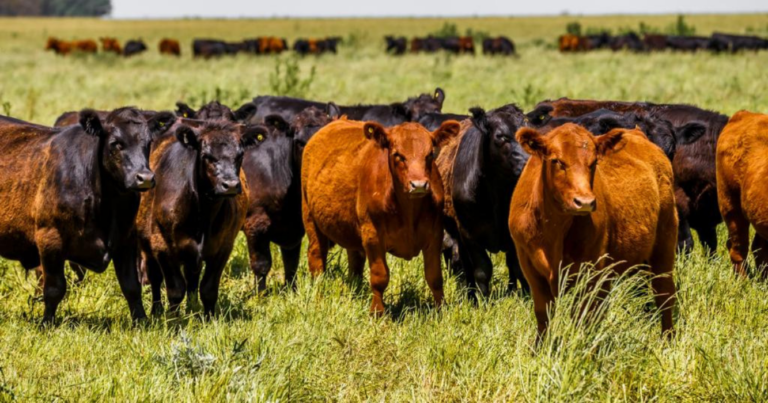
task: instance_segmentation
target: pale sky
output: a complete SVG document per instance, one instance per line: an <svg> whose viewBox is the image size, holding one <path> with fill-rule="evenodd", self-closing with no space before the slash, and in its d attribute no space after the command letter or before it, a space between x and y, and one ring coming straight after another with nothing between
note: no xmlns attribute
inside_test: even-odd
<svg viewBox="0 0 768 403"><path fill-rule="evenodd" d="M521 1L497 0L290 0L112 0L112 18L139 18L226 17L230 18L245 17L346 17L369 16L444 16L525 15L557 15L566 11L571 14L598 14L733 13L768 12L768 1L764 0L652 0L630 1L602 0L593 1L565 0L527 0Z"/></svg>

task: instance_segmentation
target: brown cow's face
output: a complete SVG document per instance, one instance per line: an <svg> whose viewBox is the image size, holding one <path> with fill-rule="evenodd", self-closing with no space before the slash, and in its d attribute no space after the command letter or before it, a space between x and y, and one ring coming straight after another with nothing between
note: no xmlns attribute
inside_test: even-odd
<svg viewBox="0 0 768 403"><path fill-rule="evenodd" d="M434 149L458 134L460 127L459 123L455 121L447 121L432 134L419 124L411 123L406 123L386 129L376 123L369 122L364 125L364 132L366 137L376 142L378 146L387 150L389 155L389 167L394 179L396 189L406 194L412 198L420 198L429 194L431 189L430 184L433 169L436 169L434 162Z"/></svg>
<svg viewBox="0 0 768 403"><path fill-rule="evenodd" d="M46 45L46 50L53 50L57 49L58 41L57 39L53 38L49 38Z"/></svg>
<svg viewBox="0 0 768 403"><path fill-rule="evenodd" d="M585 129L574 124L567 124L553 130L547 137L532 129L524 128L517 132L518 141L531 154L541 159L544 179L544 193L552 198L556 204L567 214L580 215L590 214L597 208L596 199L593 189L593 184L599 159L619 143L623 134L623 130L615 130L597 138Z"/></svg>

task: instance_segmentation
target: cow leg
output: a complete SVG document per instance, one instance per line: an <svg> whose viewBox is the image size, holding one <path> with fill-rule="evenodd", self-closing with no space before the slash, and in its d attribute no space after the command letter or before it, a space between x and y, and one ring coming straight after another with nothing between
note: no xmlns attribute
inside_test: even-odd
<svg viewBox="0 0 768 403"><path fill-rule="evenodd" d="M54 252L45 252L41 253L41 258L43 274L43 298L45 306L42 324L53 324L55 320L56 312L58 306L66 293L67 288L67 284L64 272L64 259L58 251Z"/></svg>
<svg viewBox="0 0 768 403"><path fill-rule="evenodd" d="M654 294L655 304L661 313L662 329L662 334L670 338L674 336L674 328L673 313L676 302L676 288L673 275L675 262L676 248L675 242L671 239L667 239L668 234L674 231L674 212L669 209L667 213L662 212L659 219L656 237L656 243L649 263L654 276L652 280L652 287Z"/></svg>
<svg viewBox="0 0 768 403"><path fill-rule="evenodd" d="M459 259L462 270L461 278L465 281L465 285L467 289L467 296L469 300L475 302L477 301L476 290L477 290L473 271L471 270L472 264L472 260L469 254L469 248L462 244L462 240L457 240L458 246Z"/></svg>
<svg viewBox="0 0 768 403"><path fill-rule="evenodd" d="M699 227L695 228L696 231L701 242L705 249L705 251L709 256L713 256L716 252L717 248L717 235L715 226L706 226L704 227Z"/></svg>
<svg viewBox="0 0 768 403"><path fill-rule="evenodd" d="M113 260L116 276L122 292L127 302L133 321L146 319L146 314L141 300L142 288L139 280L137 267L138 257L138 242L134 236L130 237L124 246L116 249L114 253Z"/></svg>
<svg viewBox="0 0 768 403"><path fill-rule="evenodd" d="M364 252L357 251L348 249L347 253L349 269L349 274L350 280L357 282L362 281L363 277L363 273L365 262L366 257Z"/></svg>
<svg viewBox="0 0 768 403"><path fill-rule="evenodd" d="M184 277L181 273L181 267L176 262L171 260L167 253L162 253L158 255L158 261L163 273L166 286L166 293L169 303L169 311L172 313L178 313L180 306L186 293L186 281Z"/></svg>
<svg viewBox="0 0 768 403"><path fill-rule="evenodd" d="M295 289L296 286L295 279L300 259L301 245L301 241L294 246L290 247L281 247L282 258L285 272L285 283Z"/></svg>
<svg viewBox="0 0 768 403"><path fill-rule="evenodd" d="M377 239L370 239L364 245L366 256L369 262L371 287L373 296L370 311L374 315L378 316L382 315L385 311L383 300L383 294L388 286L390 273L386 261L386 252L381 246Z"/></svg>
<svg viewBox="0 0 768 403"><path fill-rule="evenodd" d="M537 322L537 332L536 345L540 344L546 334L548 328L550 308L555 300L549 283L546 278L540 276L530 261L526 260L521 262L522 267L524 272L527 273L526 278L530 286L534 307L534 312Z"/></svg>
<svg viewBox="0 0 768 403"><path fill-rule="evenodd" d="M459 276L463 277L463 271L461 265L459 247L459 243L457 239L452 236L446 231L443 237L443 247L442 252L447 267L450 268L451 274L455 276Z"/></svg>
<svg viewBox="0 0 768 403"><path fill-rule="evenodd" d="M184 264L184 276L186 280L187 310L192 312L199 311L200 307L199 291L200 277L202 269L202 262L198 260L196 256L194 257L186 257Z"/></svg>
<svg viewBox="0 0 768 403"><path fill-rule="evenodd" d="M520 289L524 295L530 295L530 288L523 274L517 255L516 249L514 248L505 253L505 259L509 274L508 292L511 293L517 292L518 288L518 280L520 285Z"/></svg>
<svg viewBox="0 0 768 403"><path fill-rule="evenodd" d="M687 255L692 252L694 245L691 229L689 225L688 220L681 218L679 222L677 244L678 249L683 253Z"/></svg>
<svg viewBox="0 0 768 403"><path fill-rule="evenodd" d="M145 254L145 264L147 277L150 285L152 296L152 302L151 315L161 315L164 310L161 295L161 288L163 281L163 274L159 264L153 255Z"/></svg>
<svg viewBox="0 0 768 403"><path fill-rule="evenodd" d="M723 216L729 235L726 246L728 248L734 271L742 276L746 276L746 260L749 249L749 222L744 216L740 207L727 211Z"/></svg>
<svg viewBox="0 0 768 403"><path fill-rule="evenodd" d="M755 260L756 272L764 278L768 277L768 241L759 234L755 234L752 245L752 252Z"/></svg>
<svg viewBox="0 0 768 403"><path fill-rule="evenodd" d="M467 270L471 270L477 290L483 298L488 298L491 292L490 287L493 271L493 267L492 262L485 249L471 242L463 242L461 247L467 250L467 253L470 259L471 265L469 265Z"/></svg>
<svg viewBox="0 0 768 403"><path fill-rule="evenodd" d="M266 290L266 280L272 266L272 260L269 239L254 237L249 236L248 241L251 269L254 275L254 288L260 292Z"/></svg>
<svg viewBox="0 0 768 403"><path fill-rule="evenodd" d="M309 243L308 244L308 262L309 270L313 277L317 277L326 270L326 262L329 246L329 241L326 236L319 231L311 220L311 218L305 220L305 228Z"/></svg>
<svg viewBox="0 0 768 403"><path fill-rule="evenodd" d="M203 277L200 290L200 295L203 305L204 313L207 319L214 315L219 293L220 281L225 267L229 257L229 253L222 253L222 254L206 261L206 268Z"/></svg>
<svg viewBox="0 0 768 403"><path fill-rule="evenodd" d="M442 239L438 235L428 247L422 251L424 262L425 278L434 298L436 307L441 308L444 298L442 268L440 260L441 256Z"/></svg>

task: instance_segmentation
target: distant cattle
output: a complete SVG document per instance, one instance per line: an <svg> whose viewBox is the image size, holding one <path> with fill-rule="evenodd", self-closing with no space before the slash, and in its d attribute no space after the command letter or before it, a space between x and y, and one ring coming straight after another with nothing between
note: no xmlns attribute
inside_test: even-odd
<svg viewBox="0 0 768 403"><path fill-rule="evenodd" d="M250 53L259 55L278 54L288 50L286 39L275 37L269 37L260 37L253 39L247 39L243 42L245 46L245 51Z"/></svg>
<svg viewBox="0 0 768 403"><path fill-rule="evenodd" d="M612 37L606 32L603 32L598 34L586 35L585 37L587 41L587 49L592 50L601 49L610 47Z"/></svg>
<svg viewBox="0 0 768 403"><path fill-rule="evenodd" d="M52 50L56 53L62 55L66 55L73 52L90 53L96 53L98 49L96 41L90 40L63 41L55 38L49 38L46 46L46 50Z"/></svg>
<svg viewBox="0 0 768 403"><path fill-rule="evenodd" d="M43 277L44 323L54 322L57 308L66 293L67 283L63 270L65 261L74 262L95 272L104 272L112 261L119 283L133 319L145 318L137 269L138 254L135 221L141 192L155 186L154 175L147 164L147 154L151 141L168 129L175 118L170 112L158 113L147 122L135 108L122 108L111 112L102 120L94 111L84 110L79 113L79 123L65 128L47 128L39 125L19 123L0 123L0 146L5 152L0 157L0 203L6 210L0 217L0 254L5 258L19 261L24 268L32 269L42 265Z"/></svg>
<svg viewBox="0 0 768 403"><path fill-rule="evenodd" d="M192 46L193 50L193 56L196 57L208 58L224 56L228 53L227 45L224 41L208 39L195 39Z"/></svg>
<svg viewBox="0 0 768 403"><path fill-rule="evenodd" d="M645 47L642 39L634 32L629 33L617 36L611 38L611 41L609 46L613 51L626 50L636 51L637 52L645 50Z"/></svg>
<svg viewBox="0 0 768 403"><path fill-rule="evenodd" d="M415 37L411 40L410 51L412 53L421 53L419 52L433 53L437 52L443 49L443 44L440 38L438 38L431 36L425 38L421 38Z"/></svg>
<svg viewBox="0 0 768 403"><path fill-rule="evenodd" d="M484 39L482 44L483 48L483 54L490 55L503 55L508 56L516 54L515 46L513 41L506 37L501 36L496 38L488 38Z"/></svg>
<svg viewBox="0 0 768 403"><path fill-rule="evenodd" d="M337 53L337 47L339 42L341 42L341 38L335 37L329 37L322 39L298 39L294 44L293 50L301 55L313 54L318 55L329 52L335 54Z"/></svg>
<svg viewBox="0 0 768 403"><path fill-rule="evenodd" d="M722 45L722 50L729 50L734 53L743 50L751 50L755 51L762 50L768 50L768 39L766 39L754 36L734 35L716 32L712 34L712 38Z"/></svg>
<svg viewBox="0 0 768 403"><path fill-rule="evenodd" d="M372 295L371 312L378 315L384 312L383 294L389 282L389 270L386 260L387 253L409 260L422 253L426 279L438 307L443 303L443 282L440 259L443 234L442 222L443 192L440 175L434 161L433 150L459 133L459 122L447 121L440 128L431 133L418 123L406 123L387 129L376 123L340 120L325 126L309 142L304 151L302 166L302 214L309 242L308 251L308 265L313 277L325 271L329 247L335 243L347 250L350 277L361 279L365 261L369 261Z"/></svg>
<svg viewBox="0 0 768 403"><path fill-rule="evenodd" d="M116 38L104 37L98 39L102 42L102 52L111 52L121 56L122 52L122 48L119 42Z"/></svg>
<svg viewBox="0 0 768 403"><path fill-rule="evenodd" d="M402 55L406 53L407 47L407 40L405 37L401 37L385 36L386 46L386 52L396 55Z"/></svg>
<svg viewBox="0 0 768 403"><path fill-rule="evenodd" d="M196 121L184 119L174 125L174 135L163 137L152 149L150 164L156 175L157 187L142 197L137 222L142 255L152 291L152 314L160 314L163 310L160 288L164 280L171 312L177 312L184 297L188 296L188 305L196 310L199 296L206 316L213 315L218 298L220 279L246 215L248 200L248 188L241 166L245 152L250 148L258 146L259 139L268 134L264 126L247 127L226 121ZM206 271L200 281L203 263Z"/></svg>
<svg viewBox="0 0 768 403"><path fill-rule="evenodd" d="M643 43L646 50L653 51L662 51L666 49L668 45L667 44L668 37L666 35L652 34L646 34L643 38Z"/></svg>
<svg viewBox="0 0 768 403"><path fill-rule="evenodd" d="M747 261L749 250L750 226L754 227L755 233L751 246L758 275L768 279L768 202L768 186L766 186L766 155L768 155L768 115L742 111L733 115L723 130L717 142L717 187L720 210L724 219L728 233L727 246L735 272L742 275L747 275Z"/></svg>
<svg viewBox="0 0 768 403"><path fill-rule="evenodd" d="M183 102L177 102L176 115L183 118L203 120L223 120L233 122L239 122L243 123L248 121L256 111L255 106L251 103L247 103L237 110L233 111L227 106L222 104L218 101L214 100L204 105L197 111L193 109Z"/></svg>
<svg viewBox="0 0 768 403"><path fill-rule="evenodd" d="M676 185L676 198L680 223L679 247L689 252L694 244L690 230L694 229L698 233L700 241L713 253L717 246L716 226L722 221L717 202L715 171L715 146L719 135L728 120L727 116L688 105L670 104L655 104L639 102L576 100L562 98L557 100L540 102L533 111L528 114L529 120L536 126L544 125L553 117L575 117L601 109L607 109L622 113L632 112L649 117L668 121L675 130L676 149L673 163Z"/></svg>
<svg viewBox="0 0 768 403"><path fill-rule="evenodd" d="M147 50L147 45L140 39L138 40L129 40L126 44L123 51L123 56L128 57L136 55L142 53Z"/></svg>
<svg viewBox="0 0 768 403"><path fill-rule="evenodd" d="M700 50L706 50L710 48L711 38L694 36L667 36L667 47L670 49L680 51L689 51L694 52Z"/></svg>
<svg viewBox="0 0 768 403"><path fill-rule="evenodd" d="M593 263L600 269L610 266L613 273L621 274L637 265L648 265L654 276L651 283L656 304L661 311L662 333L672 336L676 288L673 275L678 220L676 216L672 168L667 158L638 131L617 128L597 138L576 124L565 124L545 136L530 128L522 128L516 135L517 140L532 157L523 171L512 198L508 223L525 277L530 285L540 341L546 331L554 302L563 292L563 276L570 276L582 270L582 263ZM598 299L609 293L610 282L603 282Z"/></svg>
<svg viewBox="0 0 768 403"><path fill-rule="evenodd" d="M177 56L181 56L181 47L179 41L172 39L165 38L160 41L158 46L159 52L162 54Z"/></svg>
<svg viewBox="0 0 768 403"><path fill-rule="evenodd" d="M443 183L445 194L445 228L451 239L446 256L454 272L461 272L469 285L469 298L476 298L476 291L483 297L489 297L493 266L487 251L494 253L504 252L509 273L508 291L528 290L527 283L521 272L515 248L506 223L509 215L509 202L519 177L529 157L514 137L519 128L526 126L525 116L517 106L510 104L487 112L480 108L471 108L472 118L462 122L460 134L442 147L436 161Z"/></svg>
<svg viewBox="0 0 768 403"><path fill-rule="evenodd" d="M558 42L558 48L560 52L580 52L588 50L589 43L586 37L571 34L567 34L559 37Z"/></svg>
<svg viewBox="0 0 768 403"><path fill-rule="evenodd" d="M432 112L440 112L446 95L442 89L436 88L434 95L422 94L416 97L409 98L405 101L390 104L343 106L338 106L341 115L345 115L351 120L374 121L386 126L391 126L408 121L417 121L425 114ZM296 114L309 107L313 106L320 109L327 109L329 104L288 97L266 96L258 96L252 101L256 106L257 110L251 122L261 122L267 115L279 114L287 121L291 121Z"/></svg>

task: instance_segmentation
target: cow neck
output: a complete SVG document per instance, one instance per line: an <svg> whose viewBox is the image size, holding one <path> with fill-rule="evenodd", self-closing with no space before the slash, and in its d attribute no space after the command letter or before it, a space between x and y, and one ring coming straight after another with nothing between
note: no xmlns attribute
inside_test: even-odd
<svg viewBox="0 0 768 403"><path fill-rule="evenodd" d="M396 212L403 225L407 228L415 228L415 226L426 201L431 201L433 196L431 192L423 197L416 199L411 199L408 194L395 188L397 188L394 177L392 181L394 189L389 190L396 207Z"/></svg>
<svg viewBox="0 0 768 403"><path fill-rule="evenodd" d="M197 198L198 212L198 219L202 226L203 231L211 228L213 221L221 209L226 199L213 197L208 188L204 189L202 187L205 183L206 187L210 187L205 178L201 166L202 164L199 150L196 154L196 161L194 171L192 187Z"/></svg>

